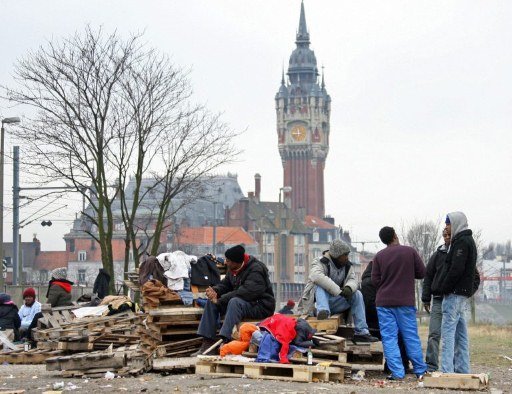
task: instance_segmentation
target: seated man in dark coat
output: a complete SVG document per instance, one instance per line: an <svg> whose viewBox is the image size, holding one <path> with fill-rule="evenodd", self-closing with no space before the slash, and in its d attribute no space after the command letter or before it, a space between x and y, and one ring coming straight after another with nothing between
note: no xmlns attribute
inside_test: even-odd
<svg viewBox="0 0 512 394"><path fill-rule="evenodd" d="M267 267L253 256L246 255L243 246L238 245L226 250L225 254L228 271L224 279L218 284L205 290L208 298L198 329L198 335L203 336L203 343L197 354L201 354L215 343L217 328L218 315L225 315L219 335L225 342L229 342L235 325L245 318L260 320L272 315L275 309L275 301Z"/></svg>
<svg viewBox="0 0 512 394"><path fill-rule="evenodd" d="M21 324L21 320L18 314L18 307L11 301L11 296L5 293L0 293L0 330L3 331L7 330L12 329L14 333L14 340L17 341L19 340L19 329Z"/></svg>

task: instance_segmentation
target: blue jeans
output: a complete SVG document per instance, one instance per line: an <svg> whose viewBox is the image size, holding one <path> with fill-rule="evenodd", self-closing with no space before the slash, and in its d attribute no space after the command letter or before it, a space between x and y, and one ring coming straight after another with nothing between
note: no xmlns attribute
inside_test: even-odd
<svg viewBox="0 0 512 394"><path fill-rule="evenodd" d="M434 297L432 300L431 306L429 326L429 332L427 344L426 357L426 361L428 369L430 372L439 370L439 347L441 336L442 312L442 298L438 298Z"/></svg>
<svg viewBox="0 0 512 394"><path fill-rule="evenodd" d="M414 373L418 375L422 375L427 371L427 366L423 359L422 348L417 329L416 314L416 308L412 306L402 306L398 307L377 307L378 317L384 353L388 365L393 377L401 379L405 377L405 372L398 344L398 334L401 334L405 345L407 356L412 363Z"/></svg>
<svg viewBox="0 0 512 394"><path fill-rule="evenodd" d="M354 329L355 335L365 335L369 334L368 325L367 327L365 312L365 307L362 294L358 289L355 293L354 292L349 302L342 295L333 296L320 286L316 286L315 297L317 311L326 310L331 314L338 314L347 310L350 309L354 320Z"/></svg>
<svg viewBox="0 0 512 394"><path fill-rule="evenodd" d="M467 330L466 314L468 309L468 297L453 294L449 294L444 297L442 304L442 316L441 335L443 340L441 360L441 371L445 373L470 373L469 340Z"/></svg>

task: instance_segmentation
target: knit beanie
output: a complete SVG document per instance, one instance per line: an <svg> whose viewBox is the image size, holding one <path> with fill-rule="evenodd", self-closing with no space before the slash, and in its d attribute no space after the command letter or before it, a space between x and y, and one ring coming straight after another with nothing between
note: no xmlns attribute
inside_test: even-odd
<svg viewBox="0 0 512 394"><path fill-rule="evenodd" d="M244 259L245 250L243 246L241 245L237 245L231 248L230 248L225 251L225 257L230 260L237 263L243 263Z"/></svg>
<svg viewBox="0 0 512 394"><path fill-rule="evenodd" d="M331 258L337 258L343 255L351 253L350 252L350 248L346 243L339 239L335 239L330 243L329 248L329 254Z"/></svg>
<svg viewBox="0 0 512 394"><path fill-rule="evenodd" d="M294 300L291 300L291 299L287 301L287 306L292 307L296 306L295 305L295 304Z"/></svg>
<svg viewBox="0 0 512 394"><path fill-rule="evenodd" d="M4 304L11 301L11 296L9 294L5 293L0 293L0 304Z"/></svg>
<svg viewBox="0 0 512 394"><path fill-rule="evenodd" d="M67 268L65 267L60 267L51 271L51 276L55 279L67 279Z"/></svg>
<svg viewBox="0 0 512 394"><path fill-rule="evenodd" d="M35 298L36 294L35 289L33 288L28 288L23 291L23 298L30 297Z"/></svg>
<svg viewBox="0 0 512 394"><path fill-rule="evenodd" d="M447 215L445 220L445 224L451 224L450 220L449 215Z"/></svg>

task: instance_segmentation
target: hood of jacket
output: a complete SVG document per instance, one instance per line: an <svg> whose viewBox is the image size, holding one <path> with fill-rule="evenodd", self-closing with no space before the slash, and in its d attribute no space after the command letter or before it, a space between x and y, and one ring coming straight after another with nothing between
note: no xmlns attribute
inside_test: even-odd
<svg viewBox="0 0 512 394"><path fill-rule="evenodd" d="M110 275L108 273L104 268L100 268L99 270L99 274L104 275L108 277L108 279L110 279Z"/></svg>
<svg viewBox="0 0 512 394"><path fill-rule="evenodd" d="M15 310L17 314L18 309L16 305L14 304L0 304L0 318L2 318L9 314L13 310Z"/></svg>
<svg viewBox="0 0 512 394"><path fill-rule="evenodd" d="M452 240L461 232L468 229L468 223L466 215L462 212L458 211L454 212L452 212L447 215L450 221L451 227L451 240Z"/></svg>

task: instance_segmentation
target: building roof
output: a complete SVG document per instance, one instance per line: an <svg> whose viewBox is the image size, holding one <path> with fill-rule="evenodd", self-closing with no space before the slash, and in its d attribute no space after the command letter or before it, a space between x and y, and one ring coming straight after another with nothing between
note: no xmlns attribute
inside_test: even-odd
<svg viewBox="0 0 512 394"><path fill-rule="evenodd" d="M260 203L254 199L250 199L249 204L249 217L253 220L257 222L259 229L270 232L279 232L280 229L276 228L275 221L276 217L280 215L283 218L292 219L291 228L287 228L291 233L300 234L309 233L309 230L305 226L300 219L291 209L287 207L285 203L260 201Z"/></svg>
<svg viewBox="0 0 512 394"><path fill-rule="evenodd" d="M184 227L179 230L178 239L178 244L199 245L211 245L213 242L213 227ZM253 237L241 227L216 227L216 243L229 244L241 244L250 245L257 244Z"/></svg>
<svg viewBox="0 0 512 394"><path fill-rule="evenodd" d="M68 261L67 257L68 251L41 251L36 258L34 266L35 270L45 270L50 271L56 268L63 267L68 265Z"/></svg>
<svg viewBox="0 0 512 394"><path fill-rule="evenodd" d="M325 229L335 229L338 228L334 225L326 221L315 216L310 215L306 215L305 218L305 225L310 228Z"/></svg>

